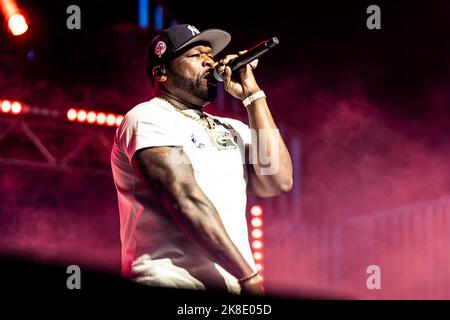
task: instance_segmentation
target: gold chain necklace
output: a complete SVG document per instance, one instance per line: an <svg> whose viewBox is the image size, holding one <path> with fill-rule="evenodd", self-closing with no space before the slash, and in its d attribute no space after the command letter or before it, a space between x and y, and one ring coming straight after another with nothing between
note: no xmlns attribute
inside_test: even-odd
<svg viewBox="0 0 450 320"><path fill-rule="evenodd" d="M196 121L200 123L204 126L206 131L210 137L210 139L213 144L218 150L233 149L237 148L237 144L235 143L233 138L229 132L225 131L220 131L216 130L216 124L213 118L202 112L199 114L195 111L190 109L182 110L178 108L170 102L162 97L157 98L164 101L174 108L178 112L191 119Z"/></svg>
<svg viewBox="0 0 450 320"><path fill-rule="evenodd" d="M183 115L187 117L200 123L208 129L213 130L215 129L216 125L213 119L204 113L202 111L200 116L195 110L189 109L183 110L178 108L170 102L162 97L158 97L158 99L160 99L164 101L170 105L177 111Z"/></svg>

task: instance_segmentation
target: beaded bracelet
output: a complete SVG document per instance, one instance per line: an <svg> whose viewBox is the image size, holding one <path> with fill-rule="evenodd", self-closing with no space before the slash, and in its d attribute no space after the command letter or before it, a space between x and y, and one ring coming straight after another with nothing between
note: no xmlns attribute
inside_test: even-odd
<svg viewBox="0 0 450 320"><path fill-rule="evenodd" d="M243 102L244 106L247 107L252 103L258 99L262 98L266 98L264 91L260 90L255 93L244 99Z"/></svg>

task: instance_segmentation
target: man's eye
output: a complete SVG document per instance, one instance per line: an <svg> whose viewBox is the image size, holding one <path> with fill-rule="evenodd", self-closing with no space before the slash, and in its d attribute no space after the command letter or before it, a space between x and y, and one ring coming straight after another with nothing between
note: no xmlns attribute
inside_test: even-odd
<svg viewBox="0 0 450 320"><path fill-rule="evenodd" d="M193 54L188 57L200 57L200 54Z"/></svg>

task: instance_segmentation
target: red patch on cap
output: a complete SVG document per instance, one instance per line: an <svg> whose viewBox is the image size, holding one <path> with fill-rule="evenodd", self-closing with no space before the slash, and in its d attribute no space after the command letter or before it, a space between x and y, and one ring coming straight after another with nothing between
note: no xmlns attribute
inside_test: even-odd
<svg viewBox="0 0 450 320"><path fill-rule="evenodd" d="M162 41L160 41L156 44L154 52L160 58L165 53L167 48L166 44Z"/></svg>

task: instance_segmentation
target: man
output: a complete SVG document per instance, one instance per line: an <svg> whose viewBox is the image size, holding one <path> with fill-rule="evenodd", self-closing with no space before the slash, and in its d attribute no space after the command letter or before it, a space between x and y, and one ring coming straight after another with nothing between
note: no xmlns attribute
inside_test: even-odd
<svg viewBox="0 0 450 320"><path fill-rule="evenodd" d="M223 30L211 29L200 32L192 25L178 25L165 30L151 41L148 47L146 65L148 75L159 92L155 98L136 106L128 112L116 133L111 159L113 174L118 196L120 215L122 250L122 274L146 285L180 288L225 290L232 293L263 294L262 277L257 273L249 244L245 213L247 191L262 197L275 196L292 189L292 168L289 154L273 120L263 93L259 88L252 71L256 64L248 65L239 72L239 81L231 79L231 69L227 64L237 55L229 55L217 63L213 57L227 45L232 37ZM224 74L224 87L228 93L244 101L248 112L250 127L257 131L265 129L265 150L276 163L277 170L270 174L264 173L265 166L258 158L250 164L241 157L247 151L255 151L261 138L251 134L250 128L239 120L213 116L202 110L216 97L216 83L212 73L216 69Z"/></svg>

